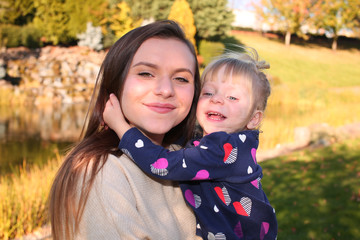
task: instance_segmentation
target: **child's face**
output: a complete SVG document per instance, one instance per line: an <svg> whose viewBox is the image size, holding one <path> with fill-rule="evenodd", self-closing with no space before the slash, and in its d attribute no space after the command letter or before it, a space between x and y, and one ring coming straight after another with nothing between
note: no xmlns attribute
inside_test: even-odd
<svg viewBox="0 0 360 240"><path fill-rule="evenodd" d="M248 81L237 76L233 79L232 75L229 75L228 79L225 79L224 74L225 67L223 66L214 77L214 79L206 79L201 92L197 107L197 119L200 125L203 129L205 135L215 132L220 131L231 133L244 130L251 117L250 111L252 107L252 94L251 87Z"/></svg>

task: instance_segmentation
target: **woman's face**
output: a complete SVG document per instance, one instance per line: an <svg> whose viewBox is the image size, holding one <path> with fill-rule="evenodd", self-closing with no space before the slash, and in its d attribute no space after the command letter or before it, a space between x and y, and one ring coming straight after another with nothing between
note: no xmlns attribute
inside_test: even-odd
<svg viewBox="0 0 360 240"><path fill-rule="evenodd" d="M121 104L123 112L130 124L138 128L154 142L161 144L164 136L168 131L183 121L189 112L194 95L195 59L186 44L176 39L170 39L150 38L142 44L135 54L125 81L121 99Z"/></svg>

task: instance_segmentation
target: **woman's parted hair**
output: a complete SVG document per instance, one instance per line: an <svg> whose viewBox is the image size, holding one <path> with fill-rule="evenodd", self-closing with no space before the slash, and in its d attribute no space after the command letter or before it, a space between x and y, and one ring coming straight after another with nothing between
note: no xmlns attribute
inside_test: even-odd
<svg viewBox="0 0 360 240"><path fill-rule="evenodd" d="M102 114L110 93L114 93L118 96L121 95L124 83L134 56L141 44L148 39L153 38L169 39L170 38L179 40L186 44L194 57L195 67L195 71L194 84L195 90L191 108L189 113L183 121L177 126L172 129L165 135L163 143L167 145L182 139L184 143L192 137L196 118L195 114L198 97L200 93L200 79L197 59L194 47L186 38L184 32L176 22L167 20L152 23L135 29L129 32L119 39L109 50L101 66L99 74L97 78L92 98L87 116L87 120L83 130L82 139L68 154L65 159L56 176L50 192L49 201L50 218L51 222L53 239L72 239L75 232L77 232L87 199L96 175L105 163L108 154L113 154L119 156L123 153L117 147L119 140L115 132L110 129L106 130L103 126ZM79 199L75 199L77 188L81 186Z"/></svg>

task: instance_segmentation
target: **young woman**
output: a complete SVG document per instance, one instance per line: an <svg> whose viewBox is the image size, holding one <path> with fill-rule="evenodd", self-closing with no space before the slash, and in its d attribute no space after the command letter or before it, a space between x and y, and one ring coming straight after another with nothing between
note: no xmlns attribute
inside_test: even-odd
<svg viewBox="0 0 360 240"><path fill-rule="evenodd" d="M184 143L191 138L194 127L196 106L200 88L198 64L193 46L187 41L183 32L174 21L160 21L132 30L116 42L107 55L101 67L91 105L90 113L83 138L66 157L54 180L50 195L50 215L54 239L189 239L195 239L195 218L190 208L187 207L177 183L164 180L158 180L144 173L127 156L117 149L119 139L114 131L103 127L102 114L110 93L116 93L129 124L136 127L153 142L173 150L175 146L170 144L181 141Z"/></svg>

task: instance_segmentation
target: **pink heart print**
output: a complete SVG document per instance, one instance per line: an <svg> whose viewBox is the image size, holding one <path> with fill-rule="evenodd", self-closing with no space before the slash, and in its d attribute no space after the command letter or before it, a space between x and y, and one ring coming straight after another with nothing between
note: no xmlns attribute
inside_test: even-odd
<svg viewBox="0 0 360 240"><path fill-rule="evenodd" d="M251 149L251 154L253 159L255 163L256 164L257 164L256 155L256 149L254 148Z"/></svg>
<svg viewBox="0 0 360 240"><path fill-rule="evenodd" d="M266 234L268 233L269 229L269 223L267 222L262 222L261 227L260 236L260 240L263 240Z"/></svg>
<svg viewBox="0 0 360 240"><path fill-rule="evenodd" d="M235 234L240 238L243 238L244 237L241 224L240 221L236 224L236 225L234 229Z"/></svg>
<svg viewBox="0 0 360 240"><path fill-rule="evenodd" d="M151 171L154 174L156 174L160 176L164 176L168 174L168 170L166 169L168 166L168 162L166 158L159 158L159 159L154 162L154 163L150 165Z"/></svg>
<svg viewBox="0 0 360 240"><path fill-rule="evenodd" d="M201 200L200 196L197 195L192 193L193 192L189 189L187 189L184 194L185 198L189 203L189 204L195 208L198 208L201 204Z"/></svg>
<svg viewBox="0 0 360 240"><path fill-rule="evenodd" d="M196 176L191 180L200 180L209 179L209 172L206 170L199 170L196 174Z"/></svg>

